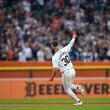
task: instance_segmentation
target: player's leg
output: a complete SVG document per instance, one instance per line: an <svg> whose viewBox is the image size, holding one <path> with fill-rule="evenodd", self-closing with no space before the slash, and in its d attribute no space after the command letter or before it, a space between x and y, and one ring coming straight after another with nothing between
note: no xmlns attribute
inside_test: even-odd
<svg viewBox="0 0 110 110"><path fill-rule="evenodd" d="M62 77L63 86L66 93L72 97L76 102L80 102L80 100L72 90L71 87L72 80L71 73L64 73Z"/></svg>
<svg viewBox="0 0 110 110"><path fill-rule="evenodd" d="M74 68L72 71L73 73L71 77L71 88L76 90L80 88L78 87L81 85L76 85L72 83L75 81L75 73L76 75Z"/></svg>
<svg viewBox="0 0 110 110"><path fill-rule="evenodd" d="M84 89L82 85L77 85L73 84L72 83L71 88L75 90L79 90L81 94L82 95L86 94L85 93Z"/></svg>
<svg viewBox="0 0 110 110"><path fill-rule="evenodd" d="M85 91L84 93L84 89L82 85L77 85L72 83L75 81L75 71L73 71L72 81L71 86L72 89L75 90L79 90L82 95L84 95Z"/></svg>
<svg viewBox="0 0 110 110"><path fill-rule="evenodd" d="M69 74L70 72L70 81L69 79L70 83L71 84L69 84L71 88L72 91L72 87L74 89L79 89L80 87L80 85L78 85L72 84L75 79L75 70L73 69L71 70L70 70ZM75 101L77 102L73 105L82 105L83 104L81 100L80 102L80 99ZM73 93L74 93L74 92L73 91Z"/></svg>

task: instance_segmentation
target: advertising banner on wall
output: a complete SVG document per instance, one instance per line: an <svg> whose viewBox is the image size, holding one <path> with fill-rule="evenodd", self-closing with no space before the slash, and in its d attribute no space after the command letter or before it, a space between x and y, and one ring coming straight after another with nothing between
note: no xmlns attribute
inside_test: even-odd
<svg viewBox="0 0 110 110"><path fill-rule="evenodd" d="M64 91L62 84L61 79L56 79L52 82L49 82L48 79L44 78L40 79L1 79L0 82L0 99L47 99L54 98L52 99L59 98L69 98L69 97ZM83 96L80 95L79 91L76 91L72 90L81 98L110 98L110 78L79 78L73 83L76 84L82 84L85 89L85 95Z"/></svg>

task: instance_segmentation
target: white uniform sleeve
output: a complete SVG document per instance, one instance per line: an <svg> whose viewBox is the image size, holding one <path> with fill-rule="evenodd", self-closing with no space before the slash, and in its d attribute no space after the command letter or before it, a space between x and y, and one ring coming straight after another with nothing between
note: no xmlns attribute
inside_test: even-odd
<svg viewBox="0 0 110 110"><path fill-rule="evenodd" d="M58 60L54 57L52 57L52 60L53 68L58 68L59 67L58 64Z"/></svg>
<svg viewBox="0 0 110 110"><path fill-rule="evenodd" d="M73 39L70 41L68 45L63 48L65 50L63 51L70 52L73 45L75 41L75 38L71 38Z"/></svg>

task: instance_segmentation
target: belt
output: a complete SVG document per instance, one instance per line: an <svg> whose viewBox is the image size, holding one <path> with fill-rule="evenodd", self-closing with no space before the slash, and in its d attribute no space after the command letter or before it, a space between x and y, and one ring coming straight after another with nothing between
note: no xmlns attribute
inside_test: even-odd
<svg viewBox="0 0 110 110"><path fill-rule="evenodd" d="M73 69L73 67L71 68L66 70L62 72L61 73L65 74L63 73L69 70Z"/></svg>

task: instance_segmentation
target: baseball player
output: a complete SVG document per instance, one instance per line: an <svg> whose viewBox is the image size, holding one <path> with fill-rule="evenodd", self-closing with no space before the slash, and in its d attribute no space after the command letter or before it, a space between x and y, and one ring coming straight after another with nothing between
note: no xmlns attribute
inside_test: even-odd
<svg viewBox="0 0 110 110"><path fill-rule="evenodd" d="M55 53L52 58L53 70L53 71L49 80L49 81L53 81L54 78L56 73L60 70L60 71L62 74L62 79L63 85L65 92L73 98L76 102L74 105L81 105L83 104L81 100L80 102L80 100L72 90L72 89L76 89L74 90L78 89L83 96L84 94L84 90L82 86L81 85L77 85L73 84L73 82L75 79L75 73L76 73L73 67L72 63L70 59L69 52L70 52L73 45L75 41L75 40L77 37L76 33L74 33L72 37L72 39L68 45L63 48L61 48L60 50L59 45L57 40L53 40L51 44L53 49L54 49Z"/></svg>

